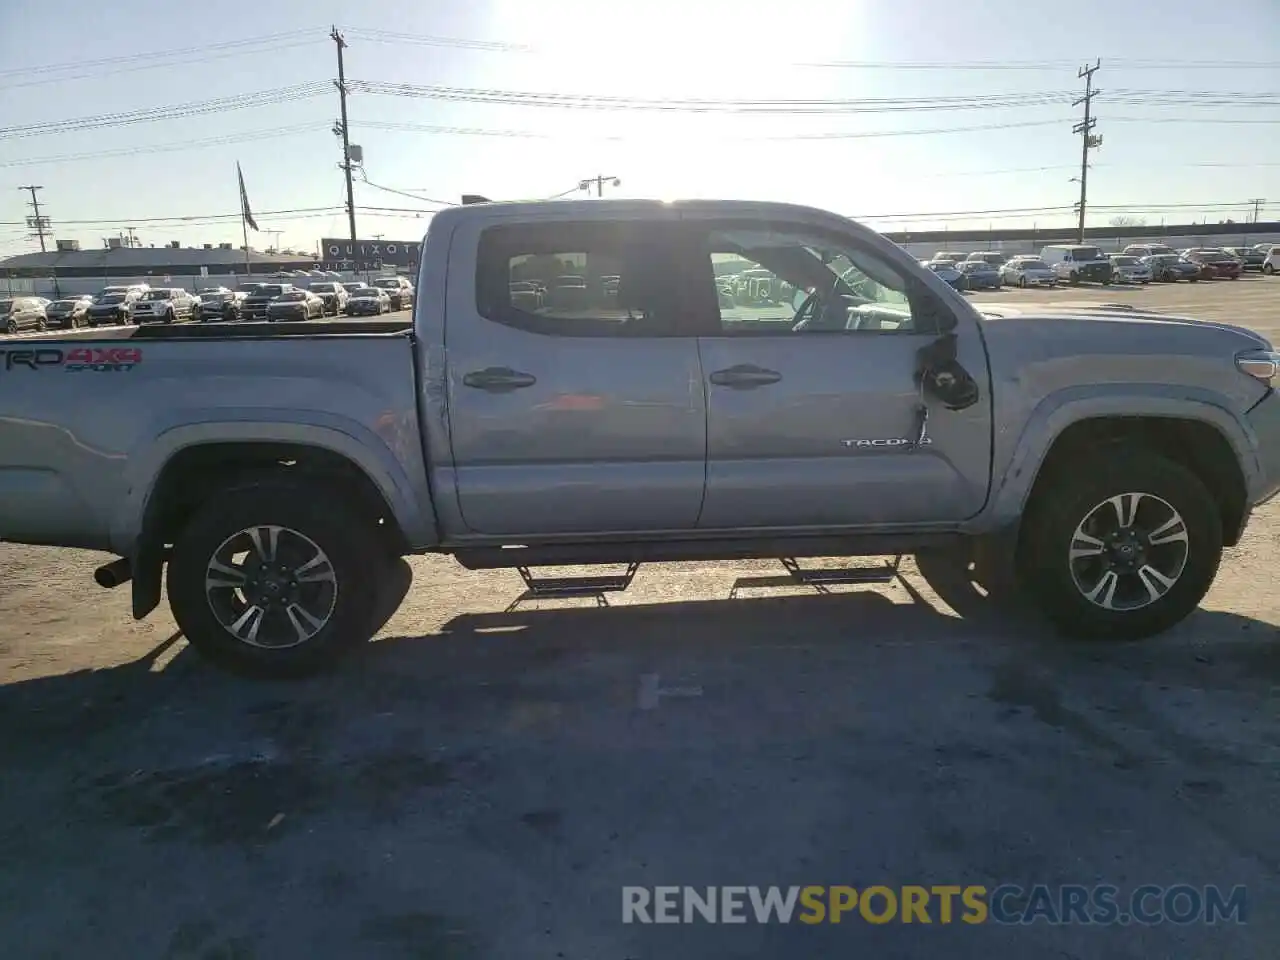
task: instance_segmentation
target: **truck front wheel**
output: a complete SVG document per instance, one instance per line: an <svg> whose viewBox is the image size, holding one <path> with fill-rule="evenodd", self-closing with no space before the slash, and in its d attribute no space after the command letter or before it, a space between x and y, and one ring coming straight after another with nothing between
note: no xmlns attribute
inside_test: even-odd
<svg viewBox="0 0 1280 960"><path fill-rule="evenodd" d="M271 678L302 676L324 668L350 648L368 640L385 552L375 535L376 524L339 506L337 499L310 485L269 481L225 491L206 502L177 537L168 567L167 589L174 618L191 644L208 659L235 672Z"/></svg>
<svg viewBox="0 0 1280 960"><path fill-rule="evenodd" d="M1029 590L1048 617L1069 635L1102 639L1136 639L1156 634L1178 623L1194 610L1214 580L1223 549L1221 519L1211 494L1192 471L1152 451L1119 451L1084 464L1074 463L1037 488L1026 519L1018 557Z"/></svg>

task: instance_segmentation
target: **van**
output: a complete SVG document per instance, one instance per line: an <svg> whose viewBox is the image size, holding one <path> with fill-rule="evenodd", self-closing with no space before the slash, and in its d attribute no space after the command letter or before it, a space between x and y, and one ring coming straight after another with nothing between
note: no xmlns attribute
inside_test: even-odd
<svg viewBox="0 0 1280 960"><path fill-rule="evenodd" d="M1041 258L1054 272L1059 279L1072 283L1076 283L1084 281L1101 283L1106 286L1111 283L1113 272L1109 259L1098 247L1087 245L1048 245L1041 250Z"/></svg>

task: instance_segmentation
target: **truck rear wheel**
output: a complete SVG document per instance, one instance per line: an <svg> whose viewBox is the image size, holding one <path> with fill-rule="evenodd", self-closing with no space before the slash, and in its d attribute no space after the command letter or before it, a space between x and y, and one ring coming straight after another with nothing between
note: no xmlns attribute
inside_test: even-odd
<svg viewBox="0 0 1280 960"><path fill-rule="evenodd" d="M1156 634L1178 623L1193 611L1212 584L1223 551L1221 519L1212 496L1198 478L1184 467L1151 451L1122 451L1073 465L1036 492L1024 524L1019 560L1027 587L1047 616L1069 635L1101 639L1136 639Z"/></svg>
<svg viewBox="0 0 1280 960"><path fill-rule="evenodd" d="M227 490L206 502L177 537L167 572L167 589L174 618L192 646L213 662L236 672L273 679L310 674L330 664L350 648L368 640L385 553L376 537L376 524L342 508L339 500L309 485L267 482Z"/></svg>

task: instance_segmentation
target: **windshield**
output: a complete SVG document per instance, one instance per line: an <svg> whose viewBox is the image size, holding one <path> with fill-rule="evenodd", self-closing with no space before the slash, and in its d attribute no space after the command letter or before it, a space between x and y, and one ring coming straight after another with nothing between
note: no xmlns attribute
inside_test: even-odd
<svg viewBox="0 0 1280 960"><path fill-rule="evenodd" d="M261 289L262 284L252 283L238 285L235 292L250 293L254 293Z"/></svg>
<svg viewBox="0 0 1280 960"><path fill-rule="evenodd" d="M278 301L285 302L301 301L306 299L306 294L301 291L291 291L280 296Z"/></svg>
<svg viewBox="0 0 1280 960"><path fill-rule="evenodd" d="M1073 247L1070 251L1074 261L1080 261L1099 260L1104 259L1104 256L1098 247Z"/></svg>
<svg viewBox="0 0 1280 960"><path fill-rule="evenodd" d="M272 297L279 297L284 293L286 288L280 285L270 284L263 285L255 292Z"/></svg>
<svg viewBox="0 0 1280 960"><path fill-rule="evenodd" d="M5 300L0 300L0 313L8 313L12 311L14 301L10 299Z"/></svg>
<svg viewBox="0 0 1280 960"><path fill-rule="evenodd" d="M926 263L927 268L935 272L944 271L953 272L955 271L955 267L953 263L948 261Z"/></svg>
<svg viewBox="0 0 1280 960"><path fill-rule="evenodd" d="M1029 260L1020 260L1017 264L1018 268L1025 270L1029 269L1036 270L1049 270L1048 266L1043 260L1035 259Z"/></svg>
<svg viewBox="0 0 1280 960"><path fill-rule="evenodd" d="M399 287L399 281L395 279L377 279L372 282L373 286L386 289L393 289Z"/></svg>
<svg viewBox="0 0 1280 960"><path fill-rule="evenodd" d="M352 293L353 296L379 296L382 291L380 289L371 287L356 288Z"/></svg>
<svg viewBox="0 0 1280 960"><path fill-rule="evenodd" d="M162 301L171 299L173 295L171 291L165 290L150 290L143 294L140 299L146 301Z"/></svg>
<svg viewBox="0 0 1280 960"><path fill-rule="evenodd" d="M98 303L105 304L117 304L126 301L126 294L115 293L105 295L99 298Z"/></svg>
<svg viewBox="0 0 1280 960"><path fill-rule="evenodd" d="M1135 265L1138 261L1137 257L1128 255L1114 257L1113 261L1116 265L1127 266Z"/></svg>

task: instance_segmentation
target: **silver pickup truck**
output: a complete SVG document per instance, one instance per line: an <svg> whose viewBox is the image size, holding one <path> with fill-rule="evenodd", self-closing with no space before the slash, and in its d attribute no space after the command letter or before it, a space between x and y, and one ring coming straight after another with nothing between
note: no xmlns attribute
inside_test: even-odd
<svg viewBox="0 0 1280 960"><path fill-rule="evenodd" d="M117 553L96 575L104 587L132 581L133 615L143 618L158 605L163 573L174 617L194 647L228 667L275 676L308 672L370 636L380 584L398 555L446 552L469 568L518 567L537 596L624 588L642 562L747 558L791 558L985 552L1007 559L1048 616L1068 632L1098 637L1149 636L1186 617L1212 584L1224 546L1237 543L1253 507L1280 490L1280 402L1271 388L1280 360L1263 337L1233 326L1108 309L986 315L890 241L837 215L790 205L731 202L599 201L473 205L436 214L424 239L413 320L122 328L0 341L0 538ZM569 564L627 564L623 576L537 577L532 568Z"/></svg>

